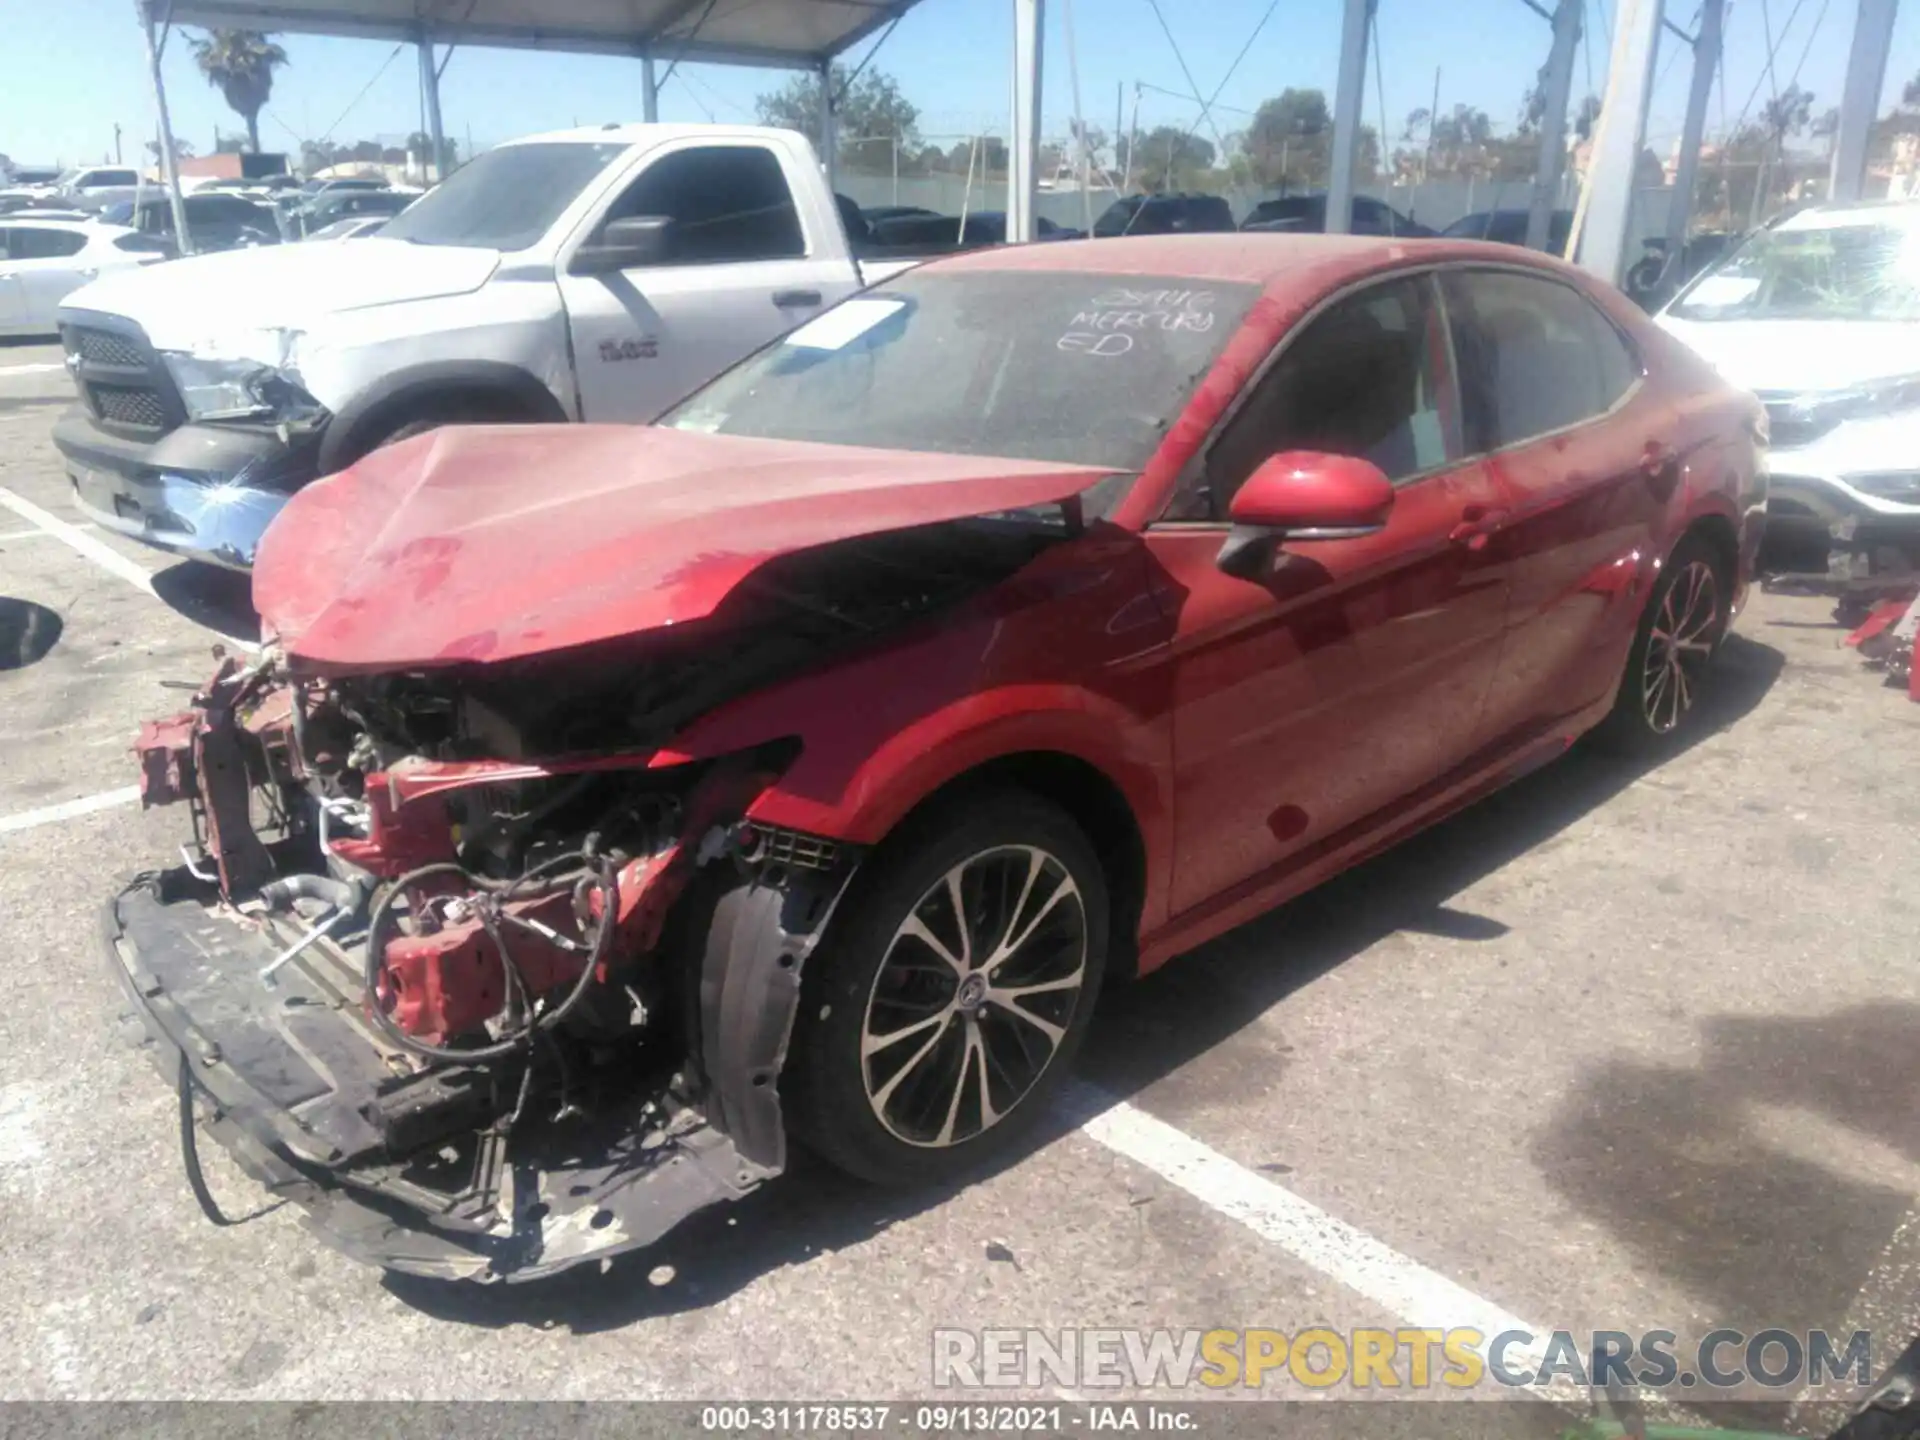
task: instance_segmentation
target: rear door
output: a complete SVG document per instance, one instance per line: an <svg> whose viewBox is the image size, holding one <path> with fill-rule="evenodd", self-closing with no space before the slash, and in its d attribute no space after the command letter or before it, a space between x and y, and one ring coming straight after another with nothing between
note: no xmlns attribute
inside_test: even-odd
<svg viewBox="0 0 1920 1440"><path fill-rule="evenodd" d="M658 151L579 243L593 243L608 220L661 215L673 219L670 256L664 264L585 277L561 271L560 284L571 330L583 415L587 421L646 421L714 375L858 288L858 277L831 214L814 214L796 203L796 188L819 177L787 173L792 158L765 143L684 143Z"/></svg>
<svg viewBox="0 0 1920 1440"><path fill-rule="evenodd" d="M0 226L0 332L11 331L22 327L24 312L24 287L17 273L17 266L11 258L10 248L12 231L10 227Z"/></svg>
<svg viewBox="0 0 1920 1440"><path fill-rule="evenodd" d="M1475 751L1504 624L1507 582L1472 534L1497 506L1498 495L1481 461L1464 458L1457 394L1434 278L1424 275L1375 282L1305 323L1246 398L1164 520L1146 533L1164 603L1177 607L1174 645L1176 808L1174 905L1181 912L1384 822L1407 798L1467 761ZM1291 449L1355 455L1374 461L1396 485L1396 501L1383 532L1358 539L1296 542L1277 552L1271 570L1252 580L1226 575L1216 565L1233 492L1267 457Z"/></svg>
<svg viewBox="0 0 1920 1440"><path fill-rule="evenodd" d="M1647 445L1663 446L1672 416L1641 381L1641 363L1626 338L1582 292L1554 276L1515 269L1447 270L1443 284L1461 372L1469 442L1487 454L1510 516L1489 544L1493 555L1513 568L1510 633L1488 703L1489 733L1521 740L1602 697L1618 675L1620 640L1631 627L1632 594L1616 580L1635 571L1678 473L1658 459L1649 467Z"/></svg>
<svg viewBox="0 0 1920 1440"><path fill-rule="evenodd" d="M18 320L14 323L50 333L56 329L55 311L66 295L97 275L97 269L80 258L88 240L85 232L42 226L9 226L8 263L20 288Z"/></svg>

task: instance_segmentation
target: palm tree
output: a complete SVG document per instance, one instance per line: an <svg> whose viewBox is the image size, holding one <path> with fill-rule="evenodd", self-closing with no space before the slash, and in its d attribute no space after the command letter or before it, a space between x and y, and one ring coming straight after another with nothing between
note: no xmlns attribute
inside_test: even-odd
<svg viewBox="0 0 1920 1440"><path fill-rule="evenodd" d="M229 106L246 121L250 150L259 152L258 114L270 97L274 68L290 63L286 51L263 32L238 29L215 29L190 41L194 57L207 82L220 90Z"/></svg>

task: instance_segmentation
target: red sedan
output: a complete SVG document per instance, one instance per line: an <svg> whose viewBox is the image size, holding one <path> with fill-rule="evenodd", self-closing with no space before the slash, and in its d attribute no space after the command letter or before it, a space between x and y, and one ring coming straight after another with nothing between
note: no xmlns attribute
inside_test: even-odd
<svg viewBox="0 0 1920 1440"><path fill-rule="evenodd" d="M690 1212L777 1175L792 1138L877 1181L942 1179L1018 1142L1073 1058L1103 981L1142 973L1455 810L1594 731L1650 755L1683 734L1751 570L1764 502L1764 414L1607 288L1541 255L1470 243L1248 234L1049 244L930 263L811 321L644 428L447 429L393 446L295 496L259 551L255 597L273 642L139 741L147 799L191 803L204 862L148 878L113 902L109 948L184 1095L209 1091L241 1163L302 1203L332 1242L378 1264L443 1276L529 1276L650 1243Z"/></svg>

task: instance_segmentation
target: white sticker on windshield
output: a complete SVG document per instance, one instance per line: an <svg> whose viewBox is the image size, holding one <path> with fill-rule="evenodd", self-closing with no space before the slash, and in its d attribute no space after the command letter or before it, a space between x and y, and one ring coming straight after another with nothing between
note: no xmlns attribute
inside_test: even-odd
<svg viewBox="0 0 1920 1440"><path fill-rule="evenodd" d="M828 351L839 350L906 307L906 302L898 299L855 298L804 324L787 336L784 343L788 346Z"/></svg>
<svg viewBox="0 0 1920 1440"><path fill-rule="evenodd" d="M1753 297L1762 284L1759 278L1730 275L1708 276L1698 284L1687 298L1686 304L1712 307L1737 305Z"/></svg>

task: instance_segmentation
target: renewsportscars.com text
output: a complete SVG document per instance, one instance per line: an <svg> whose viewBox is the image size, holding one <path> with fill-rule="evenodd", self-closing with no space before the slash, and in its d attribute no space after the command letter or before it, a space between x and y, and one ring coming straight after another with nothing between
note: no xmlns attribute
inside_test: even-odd
<svg viewBox="0 0 1920 1440"><path fill-rule="evenodd" d="M1469 1327L1334 1330L1316 1327L1289 1333L1272 1329L1150 1330L1110 1329L938 1329L933 1332L932 1379L935 1387L1206 1388L1217 1390L1281 1385L1378 1391L1464 1390L1491 1385L1519 1389L1559 1386L1730 1390L1869 1386L1875 1378L1870 1331L1834 1336L1822 1331L1716 1329L1685 1345L1671 1330L1532 1333L1515 1329L1490 1335Z"/></svg>

